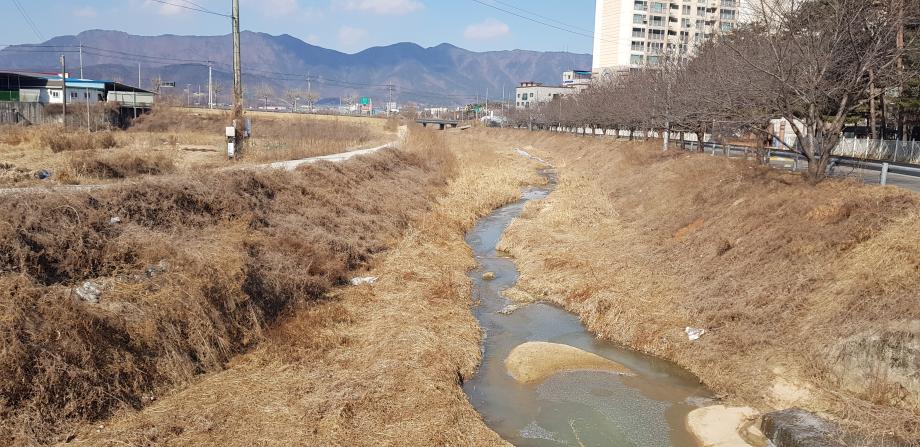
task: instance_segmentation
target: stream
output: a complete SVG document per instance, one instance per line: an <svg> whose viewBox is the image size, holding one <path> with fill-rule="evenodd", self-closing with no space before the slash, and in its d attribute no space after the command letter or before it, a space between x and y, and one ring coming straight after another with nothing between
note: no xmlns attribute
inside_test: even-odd
<svg viewBox="0 0 920 447"><path fill-rule="evenodd" d="M513 260L496 252L496 247L505 229L522 211L527 202L548 197L555 185L555 173L548 169L540 172L548 181L548 186L526 188L519 201L500 208L480 220L465 238L480 266L469 273L474 285L475 314L484 331L483 358L477 374L463 385L466 394L488 426L515 446L613 446L617 447L698 446L696 440L687 430L685 420L690 411L710 401L712 396L691 374L668 362L595 338L575 316L556 306L546 303L535 303L520 308L507 315L499 312L513 302L502 295L502 291L515 285L519 275ZM558 373L535 385L520 384L506 372L505 359L514 347L529 341L542 341L570 345L624 365L635 374L630 376L598 371L574 371ZM495 280L483 280L484 272L495 272Z"/></svg>

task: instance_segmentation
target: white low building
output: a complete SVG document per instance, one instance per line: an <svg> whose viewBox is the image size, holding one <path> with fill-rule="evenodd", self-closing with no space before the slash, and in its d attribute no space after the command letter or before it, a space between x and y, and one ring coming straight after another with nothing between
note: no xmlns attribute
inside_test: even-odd
<svg viewBox="0 0 920 447"><path fill-rule="evenodd" d="M581 89L574 86L546 86L540 83L532 82L522 82L516 90L516 95L515 104L517 108L524 109L534 107L539 104L551 102L555 99L578 93Z"/></svg>

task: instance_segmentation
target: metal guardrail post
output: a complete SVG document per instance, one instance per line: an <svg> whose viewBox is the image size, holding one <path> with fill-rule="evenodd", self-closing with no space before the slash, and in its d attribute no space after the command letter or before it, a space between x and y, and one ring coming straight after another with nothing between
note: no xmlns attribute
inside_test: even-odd
<svg viewBox="0 0 920 447"><path fill-rule="evenodd" d="M887 184L887 180L889 168L889 163L885 162L882 165L882 167L880 179L880 183L883 187Z"/></svg>

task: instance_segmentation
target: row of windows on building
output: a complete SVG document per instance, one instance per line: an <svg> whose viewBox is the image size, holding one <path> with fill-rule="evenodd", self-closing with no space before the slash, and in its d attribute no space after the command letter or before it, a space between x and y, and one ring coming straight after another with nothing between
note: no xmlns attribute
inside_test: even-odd
<svg viewBox="0 0 920 447"><path fill-rule="evenodd" d="M698 7L697 10L704 9L711 9L713 13L715 8L708 6L709 1L710 0L682 0L683 4L674 0L668 3L658 1L638 0L634 0L634 9L640 11L648 11L661 13L669 9L674 10L679 10L683 7L688 15L690 6L695 3L707 6ZM734 8L739 6L741 0L721 0L720 5L723 8Z"/></svg>
<svg viewBox="0 0 920 447"><path fill-rule="evenodd" d="M71 91L70 90L69 95L70 99L88 99L93 98L94 95L89 92L84 91L81 96L81 92ZM52 90L49 93L52 98L61 98L61 91ZM103 95L100 93L96 93L95 96L97 100L103 100Z"/></svg>
<svg viewBox="0 0 920 447"><path fill-rule="evenodd" d="M648 16L641 13L633 14L633 24L647 25L652 26L664 27L669 24L675 24L679 22L685 27L689 28L691 23L691 17L666 16L654 15ZM719 11L718 18L723 21L735 21L737 17L737 10L724 9ZM699 27L705 24L710 25L715 22L715 14L699 13L697 15L705 18L701 19L695 19L695 24ZM689 12L684 14L684 16L690 16Z"/></svg>
<svg viewBox="0 0 920 447"><path fill-rule="evenodd" d="M640 27L634 27L632 30L632 37L635 38L661 41L665 41L665 35L672 36L681 36L681 40L688 41L690 36L689 31L682 31L678 32L674 30L652 29L648 29ZM708 31L712 30L715 24L708 22L702 25L698 23L694 35L696 39L706 38L710 37ZM736 25L731 22L720 22L718 29L722 32L730 32ZM688 25L684 28L690 28Z"/></svg>

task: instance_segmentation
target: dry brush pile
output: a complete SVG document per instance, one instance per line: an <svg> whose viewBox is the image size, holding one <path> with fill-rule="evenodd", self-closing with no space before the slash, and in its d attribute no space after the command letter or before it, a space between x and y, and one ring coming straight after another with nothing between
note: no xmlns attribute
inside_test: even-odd
<svg viewBox="0 0 920 447"><path fill-rule="evenodd" d="M373 255L388 247L444 186L454 169L451 155L435 150L419 153L388 150L340 164L314 165L295 172L231 172L197 178L165 177L83 194L0 197L4 211L0 220L0 422L0 445L28 445L66 440L75 425L107 417L120 408L140 408L164 391L189 382L197 374L223 368L230 357L263 341L266 328L296 304L320 300L332 286L344 283L353 271L367 264Z"/></svg>
<svg viewBox="0 0 920 447"><path fill-rule="evenodd" d="M560 187L545 201L529 204L522 218L512 225L500 247L515 254L522 272L520 287L530 294L560 303L577 314L601 336L675 361L693 371L720 395L766 410L800 406L844 420L857 430L877 435L894 433L913 442L920 440L920 307L918 303L920 284L920 197L898 188L879 188L836 179L813 187L800 177L750 163L677 152L662 154L658 145L562 136L548 137L516 132L502 136L534 142L536 154L555 163L560 169ZM688 341L684 329L689 326L709 331L697 342Z"/></svg>

